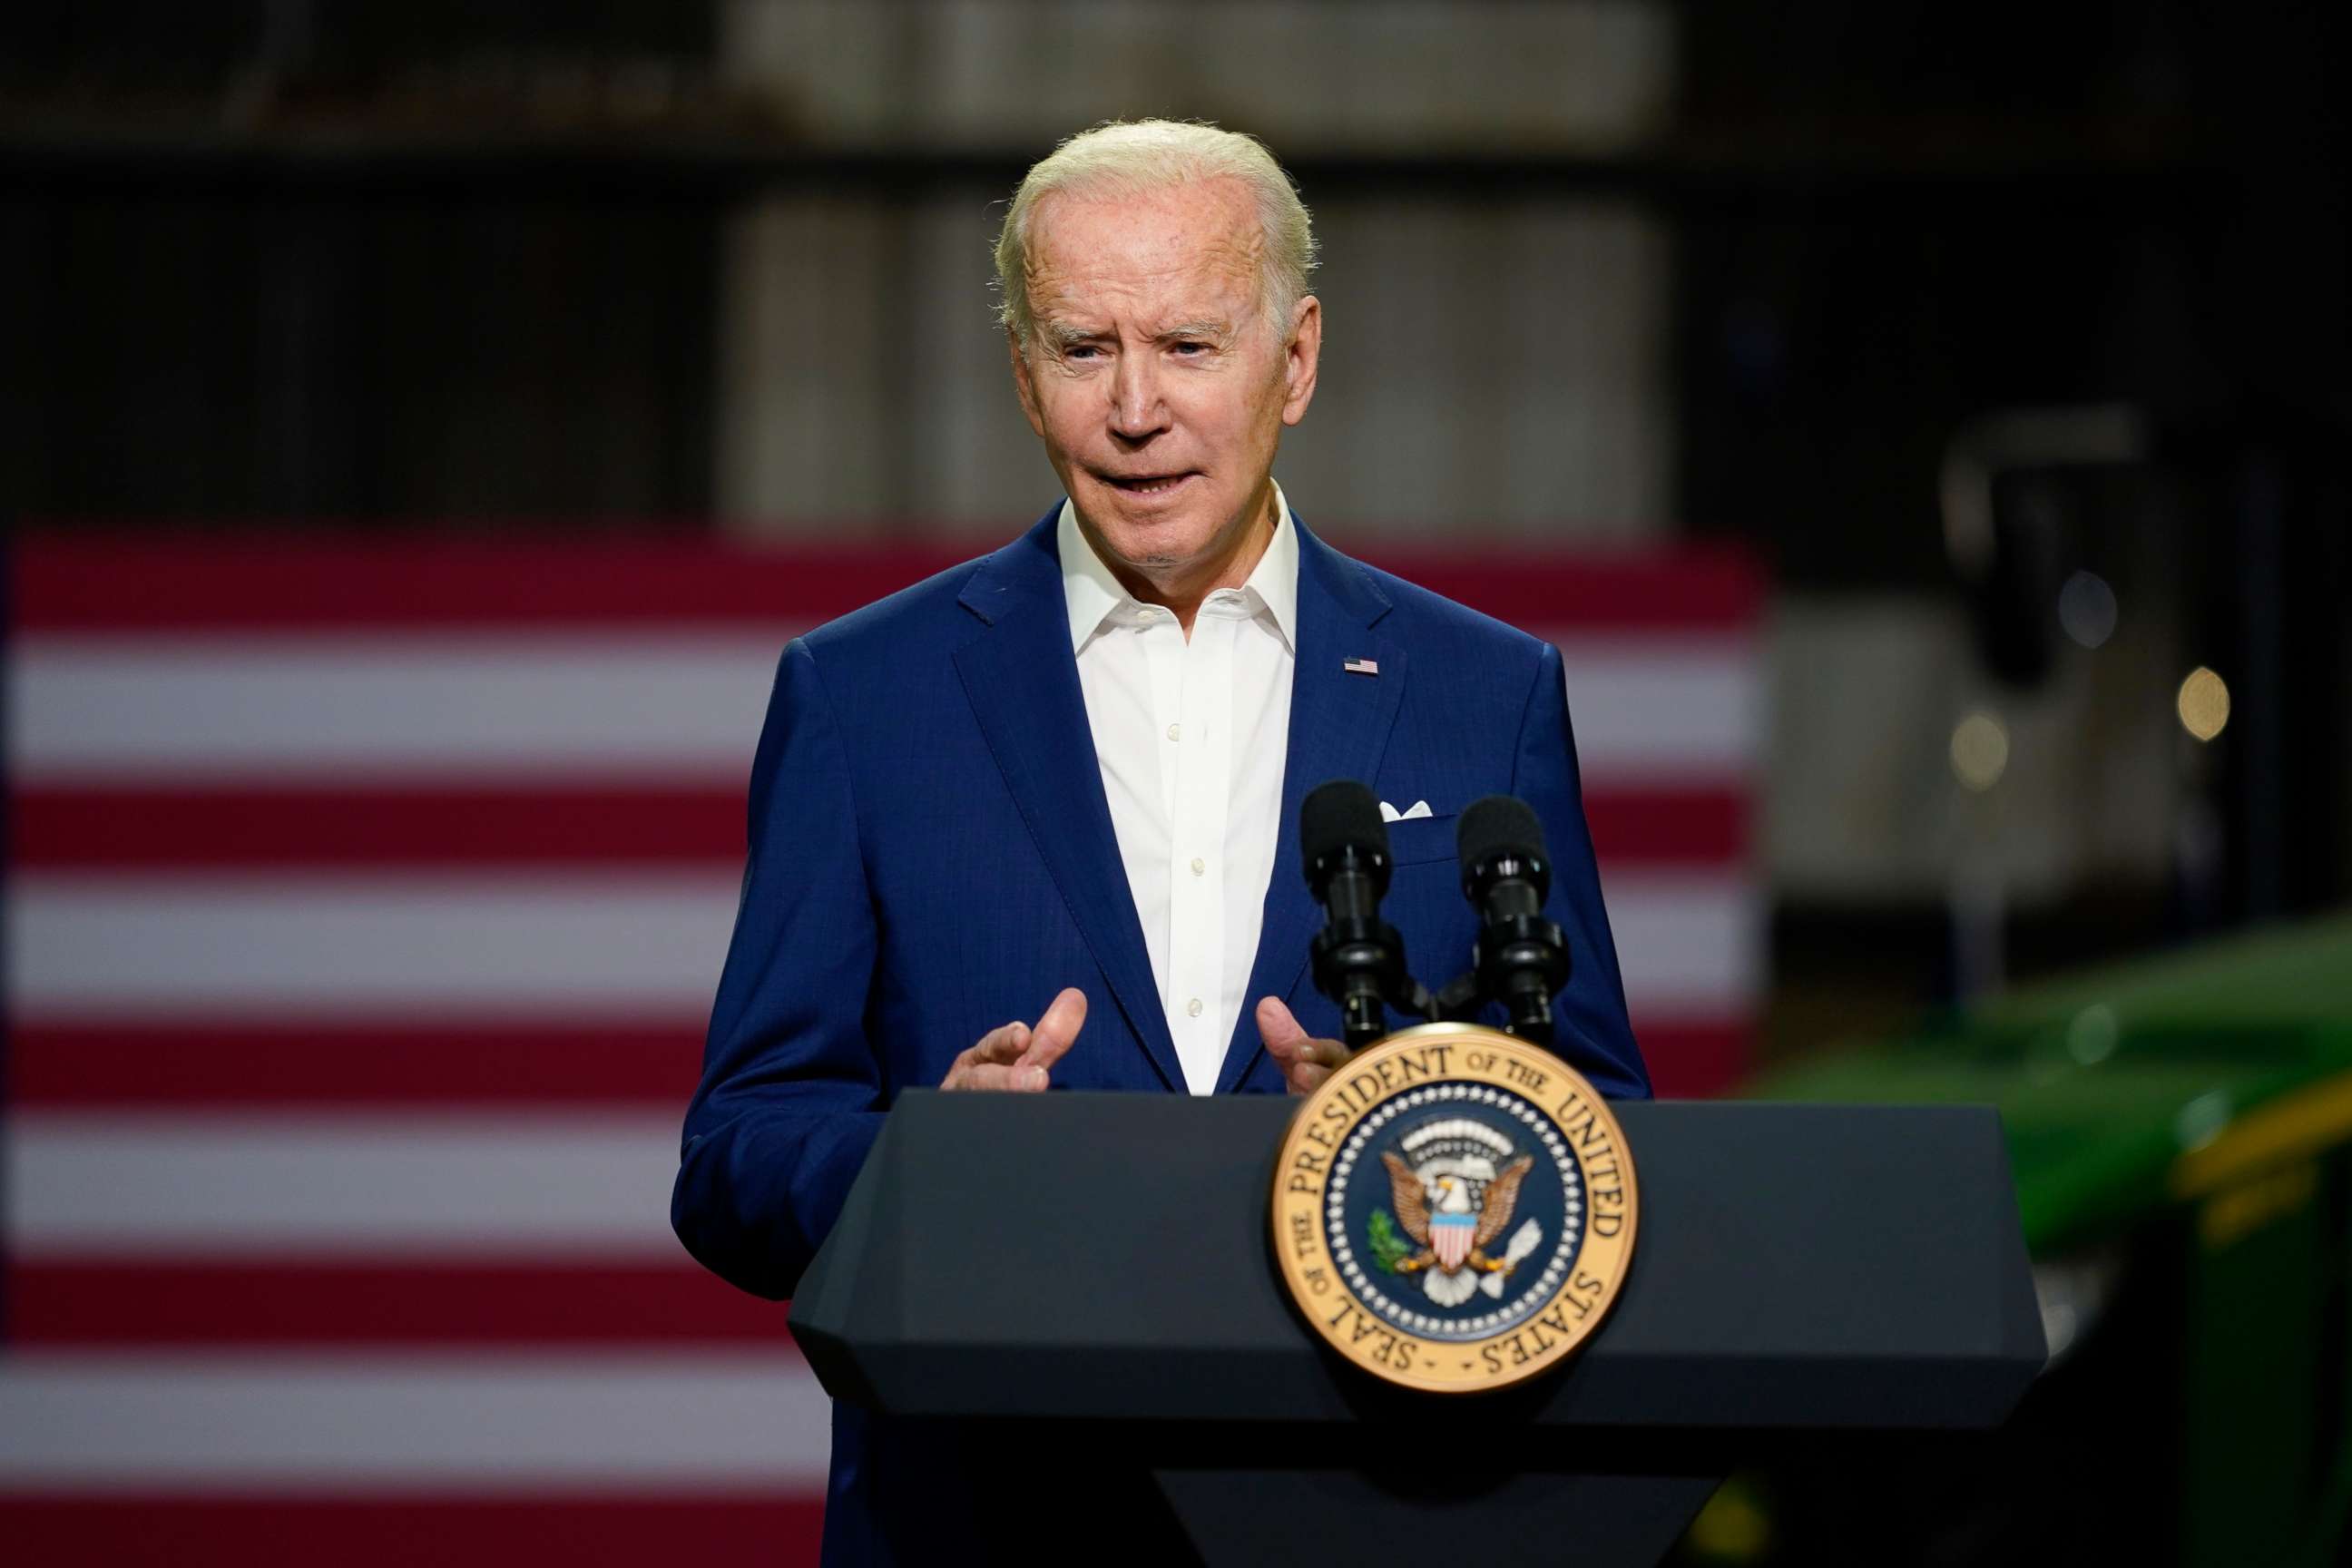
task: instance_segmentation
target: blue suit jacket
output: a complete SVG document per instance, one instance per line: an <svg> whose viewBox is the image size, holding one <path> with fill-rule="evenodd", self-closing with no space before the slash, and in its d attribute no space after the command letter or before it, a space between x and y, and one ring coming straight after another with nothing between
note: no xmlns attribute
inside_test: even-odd
<svg viewBox="0 0 2352 1568"><path fill-rule="evenodd" d="M1114 835L1071 648L1055 539L1058 506L1019 540L796 639L784 652L750 784L749 870L708 1038L705 1072L688 1111L672 1223L692 1255L744 1289L782 1300L826 1237L898 1089L939 1083L955 1056L1001 1023L1034 1020L1065 985L1087 994L1087 1024L1053 1074L1056 1088L1181 1091L1184 1086ZM1558 1051L1611 1096L1646 1096L1583 815L1559 657L1551 646L1336 552L1299 525L1297 645L1278 842L1255 962L1218 1092L1282 1092L1282 1077L1259 1043L1252 1011L1258 997L1283 996L1310 1033L1337 1037L1339 1012L1312 987L1307 955L1321 920L1302 872L1296 822L1307 790L1331 778L1360 779L1399 805L1426 799L1435 816L1390 825L1394 876L1382 912L1403 934L1410 965L1433 988L1466 966L1476 918L1457 887L1454 816L1479 795L1513 794L1538 812L1556 866L1548 911L1568 932L1572 979L1557 1005ZM892 1496L935 1513L944 1507L931 1481L906 1489L884 1472L888 1425L839 1406L826 1527L828 1560L887 1558ZM1377 661L1377 677L1344 671L1354 658Z"/></svg>

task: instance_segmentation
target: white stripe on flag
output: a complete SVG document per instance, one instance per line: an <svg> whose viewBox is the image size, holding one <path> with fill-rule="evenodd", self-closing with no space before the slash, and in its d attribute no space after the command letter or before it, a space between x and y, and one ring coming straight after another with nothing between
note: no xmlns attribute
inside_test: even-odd
<svg viewBox="0 0 2352 1568"><path fill-rule="evenodd" d="M689 1489L822 1490L827 1464L829 1408L820 1386L798 1358L720 1356L555 1358L502 1352L494 1358L366 1359L16 1355L0 1363L0 1494L167 1490L485 1493L653 1483Z"/></svg>
<svg viewBox="0 0 2352 1568"><path fill-rule="evenodd" d="M1571 722L1586 787L1621 776L1657 783L1692 776L1734 784L1759 772L1764 721L1761 661L1754 644L1746 638L1672 636L1599 637L1565 634L1554 638L1560 649Z"/></svg>
<svg viewBox="0 0 2352 1568"><path fill-rule="evenodd" d="M427 1116L177 1117L22 1111L6 1120L5 1211L11 1251L22 1259L156 1254L386 1258L395 1256L634 1258L683 1258L667 1220L668 1193L678 1164L678 1117Z"/></svg>
<svg viewBox="0 0 2352 1568"><path fill-rule="evenodd" d="M414 1018L442 1013L560 1019L621 1011L636 1017L701 1021L711 1003L740 889L735 877L604 874L575 879L147 877L89 874L20 878L9 891L8 987L17 1019L144 1020L268 1016ZM1754 1000L1759 987L1759 917L1752 890L1735 875L1656 873L1612 877L1605 896L1630 993L1636 1000L1679 1007Z"/></svg>
<svg viewBox="0 0 2352 1568"><path fill-rule="evenodd" d="M1608 877L1604 898L1630 1005L1635 1015L1715 1014L1742 1016L1751 1015L1764 989L1764 918L1760 895L1741 878L1703 874L1647 873Z"/></svg>
<svg viewBox="0 0 2352 1568"><path fill-rule="evenodd" d="M264 638L34 637L19 647L9 679L11 768L20 779L169 776L180 782L236 775L380 776L384 771L531 776L593 769L601 774L742 779L747 773L778 658L791 628L771 637L470 637L426 632L403 637L291 637Z"/></svg>
<svg viewBox="0 0 2352 1568"><path fill-rule="evenodd" d="M772 637L656 637L618 630L609 637L473 637L419 633L406 637L37 636L23 640L9 671L10 765L23 781L310 779L457 776L477 780L573 774L740 782L747 773L778 656L793 628L780 626ZM1712 634L1582 634L1559 633L1580 758L1590 784L1618 776L1738 780L1754 771L1761 733L1761 664L1752 639Z"/></svg>
<svg viewBox="0 0 2352 1568"><path fill-rule="evenodd" d="M8 991L16 1017L118 1018L336 1014L394 1019L454 1009L558 1019L618 1009L697 1019L708 1016L741 888L734 875L610 874L566 879L151 877L100 874L22 877L9 888Z"/></svg>

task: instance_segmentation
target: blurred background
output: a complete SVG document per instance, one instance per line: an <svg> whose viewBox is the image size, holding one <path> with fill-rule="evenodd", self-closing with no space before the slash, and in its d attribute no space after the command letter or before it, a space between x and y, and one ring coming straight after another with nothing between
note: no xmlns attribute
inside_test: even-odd
<svg viewBox="0 0 2352 1568"><path fill-rule="evenodd" d="M2334 1561L2352 1500L2352 530L2347 491L2346 24L2335 7L1463 0L713 0L579 5L90 2L0 16L0 507L8 529L6 1085L0 1366L0 1522L40 1561L466 1560L520 1552L618 1561L696 1542L813 1561L826 1415L776 1311L697 1275L667 1232L667 1184L740 872L741 788L776 652L792 634L1010 537L1056 497L1009 389L987 256L1006 194L1055 141L1107 116L1202 116L1266 139L1317 215L1328 334L1319 399L1276 472L1324 537L1559 641L1634 1019L1664 1092L1995 1100L2006 1113L2054 1363L2003 1439L1742 1474L1693 1527L1689 1562Z"/></svg>

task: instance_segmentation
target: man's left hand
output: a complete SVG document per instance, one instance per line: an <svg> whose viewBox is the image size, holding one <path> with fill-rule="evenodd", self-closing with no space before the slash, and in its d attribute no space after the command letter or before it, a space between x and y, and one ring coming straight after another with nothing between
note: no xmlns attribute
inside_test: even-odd
<svg viewBox="0 0 2352 1568"><path fill-rule="evenodd" d="M1255 1016L1265 1048L1282 1068L1288 1088L1292 1093L1305 1094L1318 1087L1347 1057L1347 1049L1339 1041L1309 1037L1282 1000L1268 995L1258 1004Z"/></svg>

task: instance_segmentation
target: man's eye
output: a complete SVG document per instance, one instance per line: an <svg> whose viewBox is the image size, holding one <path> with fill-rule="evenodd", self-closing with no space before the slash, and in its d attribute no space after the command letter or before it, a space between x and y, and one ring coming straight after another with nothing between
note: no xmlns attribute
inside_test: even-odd
<svg viewBox="0 0 2352 1568"><path fill-rule="evenodd" d="M1101 351L1097 346L1089 344L1072 345L1065 351L1065 357L1073 360L1083 360L1099 356Z"/></svg>
<svg viewBox="0 0 2352 1568"><path fill-rule="evenodd" d="M1180 341L1173 345L1173 350L1180 354L1189 354L1195 355L1207 352L1209 345L1204 342L1193 341Z"/></svg>

